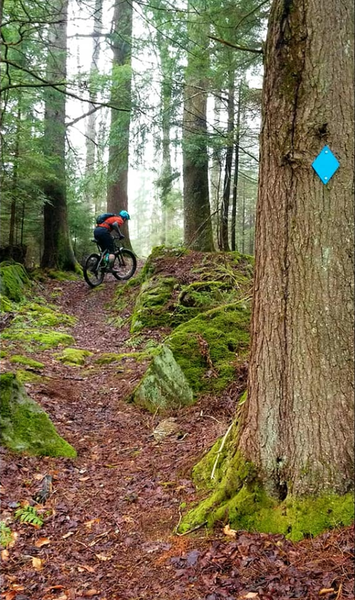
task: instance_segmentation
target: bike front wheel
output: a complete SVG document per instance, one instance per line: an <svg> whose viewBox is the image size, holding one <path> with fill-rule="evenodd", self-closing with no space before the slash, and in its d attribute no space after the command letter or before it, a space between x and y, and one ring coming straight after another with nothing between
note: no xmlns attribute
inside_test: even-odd
<svg viewBox="0 0 355 600"><path fill-rule="evenodd" d="M133 252L127 249L123 248L116 254L115 261L113 266L112 273L116 279L121 280L127 280L131 278L135 272L137 267L137 263L136 258Z"/></svg>
<svg viewBox="0 0 355 600"><path fill-rule="evenodd" d="M89 255L85 263L83 270L84 277L89 286L93 288L96 287L102 283L104 278L105 273L104 269L99 268L100 255L94 253L94 254Z"/></svg>

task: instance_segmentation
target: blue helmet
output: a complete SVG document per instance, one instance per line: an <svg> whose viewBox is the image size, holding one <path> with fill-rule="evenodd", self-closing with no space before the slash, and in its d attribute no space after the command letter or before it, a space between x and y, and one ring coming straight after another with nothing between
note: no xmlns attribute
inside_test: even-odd
<svg viewBox="0 0 355 600"><path fill-rule="evenodd" d="M123 210L121 211L120 211L119 215L122 219L126 220L130 220L130 216L128 212L124 210Z"/></svg>

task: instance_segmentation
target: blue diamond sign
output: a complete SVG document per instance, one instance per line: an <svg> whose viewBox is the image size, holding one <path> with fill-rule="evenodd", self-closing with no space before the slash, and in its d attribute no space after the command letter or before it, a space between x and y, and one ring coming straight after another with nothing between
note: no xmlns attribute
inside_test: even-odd
<svg viewBox="0 0 355 600"><path fill-rule="evenodd" d="M337 170L339 168L340 164L328 146L325 146L321 151L317 157L312 164L313 168L321 180L324 184L328 183L331 178Z"/></svg>

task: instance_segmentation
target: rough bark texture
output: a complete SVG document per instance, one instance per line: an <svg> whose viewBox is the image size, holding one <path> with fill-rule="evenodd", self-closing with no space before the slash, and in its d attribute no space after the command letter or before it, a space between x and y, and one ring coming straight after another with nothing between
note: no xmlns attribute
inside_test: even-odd
<svg viewBox="0 0 355 600"><path fill-rule="evenodd" d="M229 217L230 194L231 188L231 179L233 156L233 142L232 137L234 129L235 107L234 97L235 91L235 85L234 81L235 75L234 69L230 65L228 98L228 125L227 129L228 137L228 143L226 152L223 194L221 210L220 249L226 251L230 251L229 240L229 231L228 233Z"/></svg>
<svg viewBox="0 0 355 600"><path fill-rule="evenodd" d="M76 263L70 240L67 215L66 189L65 152L65 94L53 88L47 88L45 98L45 122L44 145L45 155L52 163L51 173L45 174L44 192L48 201L44 206L44 248L41 263L42 268L57 268L71 270L75 270ZM49 42L51 46L51 50L48 55L47 73L48 81L57 81L57 87L64 91L66 75L66 50L67 12L68 4L65 0L58 10L58 17L52 25L49 34Z"/></svg>
<svg viewBox="0 0 355 600"><path fill-rule="evenodd" d="M288 492L298 495L332 491L343 494L353 487L354 392L353 387L353 184L354 158L353 3L349 0L305 0L301 1L276 0L272 7L265 53L265 77L263 95L263 121L261 139L261 165L256 234L256 274L247 414L239 445L245 456L257 464L271 493L283 499ZM340 162L339 169L328 184L324 185L312 169L312 162L327 143Z"/></svg>
<svg viewBox="0 0 355 600"><path fill-rule="evenodd" d="M133 7L130 2L124 0L116 3L114 11L113 24L114 31L113 54L113 67L112 71L113 77L110 103L118 109L111 109L110 141L108 173L107 211L117 213L121 210L128 210L128 192L129 142L131 95L131 68L132 20ZM125 235L125 246L130 247L130 243L127 224L121 228Z"/></svg>
<svg viewBox="0 0 355 600"><path fill-rule="evenodd" d="M213 242L209 195L207 137L207 124L206 120L207 104L207 81L203 74L207 68L208 54L200 56L198 48L205 44L207 33L205 25L197 22L196 13L192 13L189 29L189 38L195 41L194 49L188 56L188 63L185 73L183 128L183 186L184 208L184 243L191 249L203 251L213 251Z"/></svg>

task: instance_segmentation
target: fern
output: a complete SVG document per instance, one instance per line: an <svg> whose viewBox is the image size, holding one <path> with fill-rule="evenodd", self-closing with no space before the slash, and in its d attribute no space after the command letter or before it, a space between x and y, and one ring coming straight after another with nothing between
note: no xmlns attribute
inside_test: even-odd
<svg viewBox="0 0 355 600"><path fill-rule="evenodd" d="M43 525L43 520L37 512L36 508L30 505L20 508L15 512L14 516L20 520L21 522L28 523L35 526L40 527Z"/></svg>
<svg viewBox="0 0 355 600"><path fill-rule="evenodd" d="M0 545L4 547L5 548L11 543L12 539L12 534L10 528L6 526L5 522L1 521L0 524Z"/></svg>

